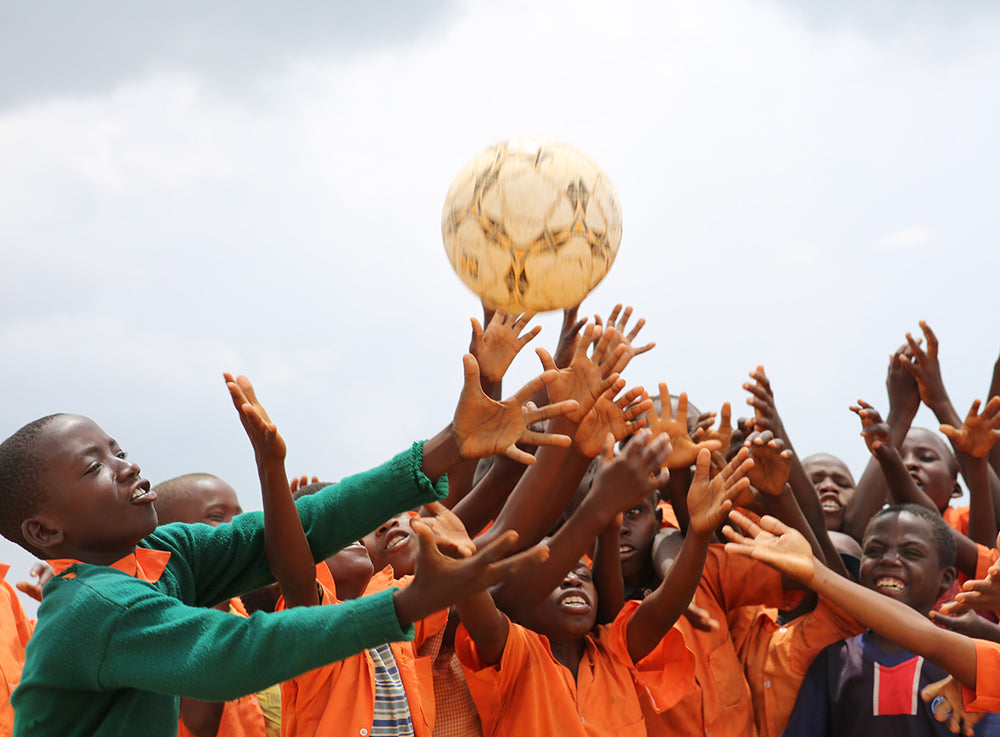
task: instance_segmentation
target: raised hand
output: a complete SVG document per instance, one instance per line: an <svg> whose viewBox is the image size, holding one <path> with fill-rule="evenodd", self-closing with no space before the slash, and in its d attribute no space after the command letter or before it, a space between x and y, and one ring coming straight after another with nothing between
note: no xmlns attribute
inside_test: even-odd
<svg viewBox="0 0 1000 737"><path fill-rule="evenodd" d="M29 576L35 579L34 583L26 581L20 581L16 583L16 588L27 595L39 602L42 602L42 590L54 574L53 570L47 563L39 561L34 563L29 572Z"/></svg>
<svg viewBox="0 0 1000 737"><path fill-rule="evenodd" d="M608 336L611 350L615 350L618 345L624 345L626 349L622 355L622 363L615 367L616 371L621 372L630 361L636 356L647 352L656 346L654 341L642 346L636 346L632 344L645 324L645 318L640 318L630 332L626 334L627 324L633 313L633 307L627 306L622 313L622 304L617 304L608 317L605 333ZM600 316L595 314L595 320L598 325L602 324Z"/></svg>
<svg viewBox="0 0 1000 737"><path fill-rule="evenodd" d="M902 416L911 420L916 414L920 405L920 396L919 387L915 378L907 368L907 364L914 358L909 343L904 343L890 357L886 381L886 385L891 415L894 410ZM916 342L918 347L924 341L921 337Z"/></svg>
<svg viewBox="0 0 1000 737"><path fill-rule="evenodd" d="M575 353L580 331L587 322L586 318L577 320L579 304L564 310L563 319L559 340L554 356L555 365L559 368L564 368L569 365Z"/></svg>
<svg viewBox="0 0 1000 737"><path fill-rule="evenodd" d="M947 678L927 686L921 691L921 698L926 702L932 704L934 718L941 723L946 723L949 730L956 735L960 733L966 737L973 737L975 727L985 714L978 712L967 712L964 707L963 686L950 675Z"/></svg>
<svg viewBox="0 0 1000 737"><path fill-rule="evenodd" d="M890 428L883 420L880 414L874 407L863 400L859 399L857 405L853 405L849 408L858 415L862 422L862 435L870 452L874 455L881 446L890 444Z"/></svg>
<svg viewBox="0 0 1000 737"><path fill-rule="evenodd" d="M951 404L943 383L938 355L939 344L935 334L924 320L919 322L927 343L927 348L926 352L921 348L919 342L909 333L905 334L907 341L911 358L902 360L902 365L913 377L917 381L920 397L924 404L936 412L946 405Z"/></svg>
<svg viewBox="0 0 1000 737"><path fill-rule="evenodd" d="M775 437L786 438L784 428L777 410L771 385L762 365L758 365L755 370L748 374L754 380L753 384L746 382L741 386L748 392L752 395L745 402L754 409L754 429L759 432L770 430Z"/></svg>
<svg viewBox="0 0 1000 737"><path fill-rule="evenodd" d="M719 439L711 439L695 442L688 433L687 419L688 401L686 393L682 392L679 396L677 413L674 415L667 384L662 381L659 385L661 412L658 416L652 407L647 413L648 426L655 435L666 434L670 439L673 450L667 460L667 466L673 469L690 467L696 461L700 449L719 450L723 447Z"/></svg>
<svg viewBox="0 0 1000 737"><path fill-rule="evenodd" d="M485 329L475 317L471 319L473 333L470 350L479 363L481 380L486 386L499 384L513 360L523 347L541 331L541 326L536 326L527 332L523 332L534 315L532 312L518 315L494 312Z"/></svg>
<svg viewBox="0 0 1000 737"><path fill-rule="evenodd" d="M930 618L937 624L950 630L973 638L986 639L992 639L997 632L997 625L981 616L971 609L960 613L949 613L934 611L929 612Z"/></svg>
<svg viewBox="0 0 1000 737"><path fill-rule="evenodd" d="M559 372L547 371L524 386L512 397L498 403L482 392L478 363L470 353L463 357L465 381L453 421L452 433L460 455L464 458L479 458L502 453L513 460L529 465L536 461L533 456L517 448L516 443L521 442L533 445L545 445L568 446L572 441L568 436L534 431L529 428L532 423L563 415L578 409L576 400L557 402L538 409L528 410L523 406L538 390L554 381Z"/></svg>
<svg viewBox="0 0 1000 737"><path fill-rule="evenodd" d="M615 396L624 386L624 380L619 380L601 396L580 423L578 430L574 437L574 443L583 455L594 459L600 454L607 436L611 435L617 443L642 428L646 422L645 413L654 406L642 387L634 387L616 400Z"/></svg>
<svg viewBox="0 0 1000 737"><path fill-rule="evenodd" d="M949 602L940 608L946 614L957 614L971 609L988 610L1000 613L1000 561L990 566L984 579L966 581L962 584L961 591L956 594L954 602Z"/></svg>
<svg viewBox="0 0 1000 737"><path fill-rule="evenodd" d="M517 546L517 534L512 531L505 533L470 557L456 559L443 554L436 545L433 531L418 518L410 524L419 544L413 580L408 587L394 591L394 602L398 621L404 627L513 577L525 569L542 563L548 557L548 548L542 544L519 553L509 555Z"/></svg>
<svg viewBox="0 0 1000 737"><path fill-rule="evenodd" d="M595 475L588 498L594 501L606 512L609 517L633 506L667 482L670 473L663 464L670 452L670 440L665 436L654 437L648 429L641 429L618 454L614 453L614 437L608 433L601 450L602 463Z"/></svg>
<svg viewBox="0 0 1000 737"><path fill-rule="evenodd" d="M754 432L744 442L744 448L748 449L753 465L749 473L749 483L756 489L771 496L780 496L788 479L794 454L791 450L784 448L784 441L780 438L776 438L770 430Z"/></svg>
<svg viewBox="0 0 1000 737"><path fill-rule="evenodd" d="M732 508L734 499L749 488L751 482L748 477L755 465L755 461L750 459L750 451L744 446L720 472L710 479L711 452L706 449L700 450L697 457L696 471L687 495L687 501L689 517L689 531L702 535L711 535L725 519L727 513Z"/></svg>
<svg viewBox="0 0 1000 737"><path fill-rule="evenodd" d="M268 462L283 462L287 451L286 444L256 396L251 382L244 374L234 379L231 373L225 372L224 378L234 404L239 414L241 422L251 442L259 467Z"/></svg>
<svg viewBox="0 0 1000 737"><path fill-rule="evenodd" d="M949 438L957 451L976 458L984 458L1000 437L1000 396L993 396L979 414L980 400L974 401L961 428L956 428L951 425L941 424L940 431Z"/></svg>
<svg viewBox="0 0 1000 737"><path fill-rule="evenodd" d="M294 477L291 479L289 484L291 493L294 495L298 490L312 483L319 483L319 476L312 476L311 479L306 475L302 475L299 477Z"/></svg>
<svg viewBox="0 0 1000 737"><path fill-rule="evenodd" d="M707 412L700 415L695 425L694 438L697 443L716 439L720 444L720 450L725 453L730 447L733 435L733 428L731 424L731 406L729 402L725 402L722 406L719 416L719 425L717 429L712 429L711 425L715 417L715 412Z"/></svg>
<svg viewBox="0 0 1000 737"><path fill-rule="evenodd" d="M468 558L476 552L476 545L469 537L465 527L459 518L440 502L435 501L428 504L423 507L424 514L419 518L434 534L434 541L438 550L452 558Z"/></svg>
<svg viewBox="0 0 1000 737"><path fill-rule="evenodd" d="M740 531L729 525L722 530L730 541L724 545L727 553L744 555L763 562L803 584L808 584L816 574L815 560L810 544L799 532L770 516L759 517L748 510L734 510L729 512L729 519Z"/></svg>
<svg viewBox="0 0 1000 737"><path fill-rule="evenodd" d="M543 347L536 350L545 372L555 372L555 377L548 385L548 395L552 402L574 400L578 403L575 409L566 413L566 419L578 425L601 396L618 381L618 375L613 369L614 356L606 351L599 357L595 347L594 356L588 355L589 348L601 339L602 329L592 324L588 324L582 337L577 341L573 355L569 363L565 368L557 369L557 363Z"/></svg>

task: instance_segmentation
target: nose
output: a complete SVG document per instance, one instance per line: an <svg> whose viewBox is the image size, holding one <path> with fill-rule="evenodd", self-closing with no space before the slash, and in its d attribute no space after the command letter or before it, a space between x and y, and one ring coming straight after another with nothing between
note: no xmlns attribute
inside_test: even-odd
<svg viewBox="0 0 1000 737"><path fill-rule="evenodd" d="M120 458L115 470L117 479L122 481L134 478L139 475L141 470L137 463L126 458Z"/></svg>
<svg viewBox="0 0 1000 737"><path fill-rule="evenodd" d="M398 521L394 518L388 521L378 528L376 532L376 538L384 535L391 530L396 527L398 527Z"/></svg>
<svg viewBox="0 0 1000 737"><path fill-rule="evenodd" d="M581 580L576 573L571 571L564 579L562 588L578 588L581 584Z"/></svg>

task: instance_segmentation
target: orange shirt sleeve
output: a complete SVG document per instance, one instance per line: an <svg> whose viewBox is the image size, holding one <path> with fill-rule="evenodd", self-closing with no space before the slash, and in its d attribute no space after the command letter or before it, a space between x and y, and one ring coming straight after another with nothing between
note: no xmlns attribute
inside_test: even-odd
<svg viewBox="0 0 1000 737"><path fill-rule="evenodd" d="M975 691L963 686L963 698L966 710L981 712L995 712L1000 711L1000 644L974 638L976 653L976 674L977 682Z"/></svg>

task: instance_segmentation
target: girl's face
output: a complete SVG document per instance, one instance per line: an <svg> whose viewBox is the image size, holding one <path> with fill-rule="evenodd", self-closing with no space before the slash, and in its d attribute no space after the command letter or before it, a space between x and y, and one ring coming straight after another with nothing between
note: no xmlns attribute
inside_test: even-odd
<svg viewBox="0 0 1000 737"><path fill-rule="evenodd" d="M597 593L590 568L581 561L573 570L569 572L561 583L523 619L524 626L553 640L564 641L576 641L582 639L596 624Z"/></svg>

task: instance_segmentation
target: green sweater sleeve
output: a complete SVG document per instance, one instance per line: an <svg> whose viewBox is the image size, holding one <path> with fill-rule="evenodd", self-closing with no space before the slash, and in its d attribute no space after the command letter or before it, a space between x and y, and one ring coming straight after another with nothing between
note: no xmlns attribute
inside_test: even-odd
<svg viewBox="0 0 1000 737"><path fill-rule="evenodd" d="M371 531L394 515L447 495L447 478L432 482L421 471L423 442L417 442L408 450L376 468L347 478L297 502L298 511L315 560L323 560ZM265 555L262 512L252 512L235 517L232 524L214 528L207 525L164 525L143 541L146 546L170 551L173 557L169 570L175 580L163 582L166 591L185 602L197 606L209 606L274 582Z"/></svg>

